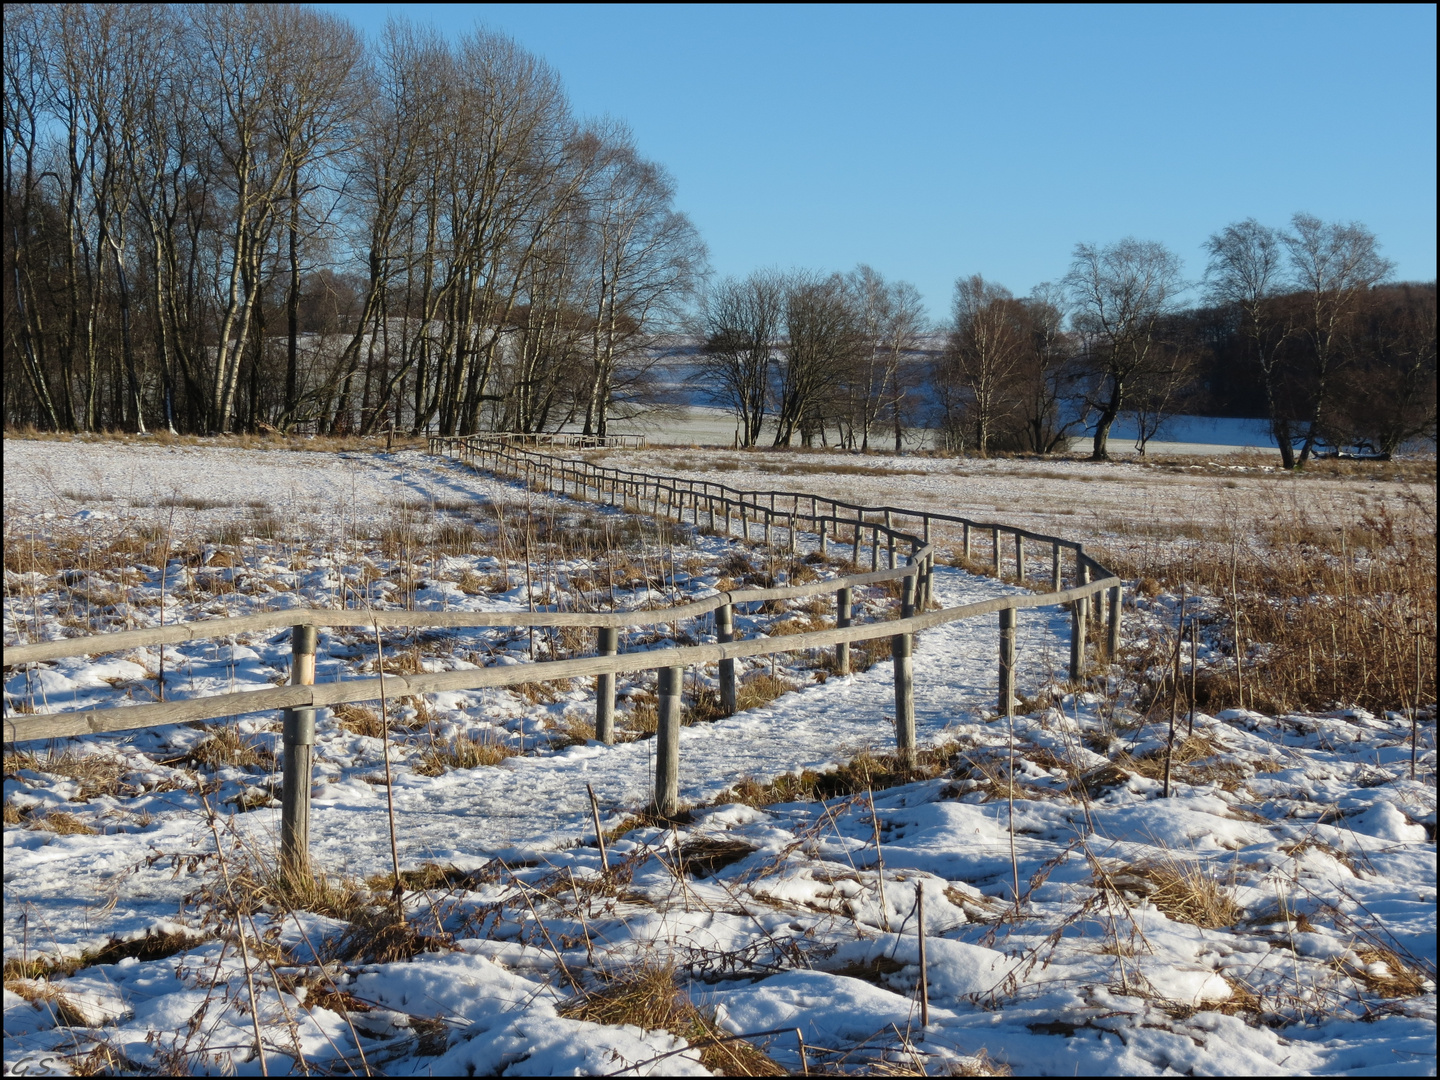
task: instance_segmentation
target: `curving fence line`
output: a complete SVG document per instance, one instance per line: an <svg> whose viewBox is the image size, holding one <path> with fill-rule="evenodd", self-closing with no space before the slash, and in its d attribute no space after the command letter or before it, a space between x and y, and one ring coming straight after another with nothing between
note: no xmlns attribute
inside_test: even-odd
<svg viewBox="0 0 1440 1080"><path fill-rule="evenodd" d="M788 492L743 491L714 483L610 469L581 460L552 457L491 437L431 438L429 449L552 493L602 502L768 543L783 540L793 552L802 530L818 535L820 549L844 544L857 565L868 551L871 570L802 585L721 592L702 600L667 608L621 612L451 612L301 608L4 647L4 666L291 627L292 679L288 686L150 704L4 717L4 739L11 742L134 729L283 709L281 860L293 870L307 870L315 708L351 702L587 676L597 676L595 726L598 740L614 742L615 675L656 669L659 685L654 810L665 815L678 810L680 696L685 666L718 663L722 709L736 709L735 659L834 647L838 672L848 674L850 644L889 637L894 667L897 750L910 755L916 747L912 659L914 634L929 627L998 612L999 707L1014 707L1017 610L1069 604L1072 615L1071 678L1084 675L1087 611L1097 595L1108 594L1108 653L1118 649L1122 583L1074 542L1005 526L939 514L870 507ZM575 659L457 671L315 683L315 649L319 627L571 627L596 629L596 655ZM929 534L935 523L961 526L963 555L972 558L972 539L988 540L994 571L1003 572L1003 550L1013 541L1015 576L1028 584L1026 541L1051 547L1049 592L999 597L946 609L929 610L934 553ZM825 594L836 596L836 628L773 638L736 639L734 629L735 606ZM666 625L709 615L713 617L717 643L619 654L619 628ZM852 625L854 588L886 581L901 581L900 618Z"/></svg>

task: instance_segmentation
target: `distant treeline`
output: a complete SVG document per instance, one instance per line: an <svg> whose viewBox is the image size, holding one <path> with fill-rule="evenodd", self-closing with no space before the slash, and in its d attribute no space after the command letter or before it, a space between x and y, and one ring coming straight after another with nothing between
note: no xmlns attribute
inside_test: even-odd
<svg viewBox="0 0 1440 1080"><path fill-rule="evenodd" d="M1434 437L1436 421L1436 284L1384 284L1392 265L1380 257L1374 236L1357 224L1332 224L1298 213L1287 232L1245 220L1212 236L1204 282L1186 282L1179 257L1158 243L1127 239L1108 246L1077 244L1068 274L1021 297L977 274L956 281L951 316L938 335L922 323L916 291L905 282L889 283L865 265L847 276L762 272L722 282L704 295L694 331L703 344L702 379L736 413L741 440L753 446L767 417L773 425L775 445L811 444L837 428L842 445L861 448L893 436L898 451L905 427L936 428L941 446L982 456L995 451L1052 452L1091 432L1093 457L1106 458L1110 429L1122 412L1135 418L1141 450L1168 416L1183 412L1269 419L1286 467L1302 464L1321 445L1361 446L1388 453L1415 436ZM1204 306L1183 308L1177 301L1201 283Z"/></svg>
<svg viewBox="0 0 1440 1080"><path fill-rule="evenodd" d="M1020 297L978 275L958 279L949 320L929 326L918 291L862 265L848 274L767 271L707 284L706 251L662 168L641 158L623 124L575 119L552 70L507 38L477 30L454 44L398 21L370 46L344 21L297 5L10 4L4 9L4 424L56 430L312 430L333 433L579 429L596 434L655 399L648 368L678 339L699 350L705 391L734 410L741 442L754 446L767 422L777 446L838 436L844 446L900 445L906 427L928 426L954 451L1055 450L1091 430L1098 458L1120 413L1137 417L1142 444L1175 411L1269 418L1288 465L1304 461L1322 441L1391 451L1411 436L1435 434L1435 284L1388 284L1392 268L1365 227L1297 214L1284 230L1245 220L1213 235L1203 283L1184 280L1180 257L1157 242L1079 244L1065 277Z"/></svg>

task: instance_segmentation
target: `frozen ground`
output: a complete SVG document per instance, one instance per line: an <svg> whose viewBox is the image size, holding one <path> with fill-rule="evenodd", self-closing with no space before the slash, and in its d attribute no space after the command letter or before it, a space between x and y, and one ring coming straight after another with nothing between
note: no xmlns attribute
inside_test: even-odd
<svg viewBox="0 0 1440 1080"><path fill-rule="evenodd" d="M915 652L921 741L942 751L907 784L873 761L874 801L844 788L824 801L771 802L756 794L768 778L831 770L892 744L889 664L825 682L804 658L778 672L802 687L752 711L682 730L682 799L696 808L687 823L626 827L649 796L651 739L605 747L574 735L594 700L589 688L440 695L401 707L391 766L406 915L431 948L400 960L367 952L334 914L263 905L237 930L222 882L274 859L274 717L241 718L234 729L259 752L251 762L211 762L200 750L216 733L185 727L83 738L5 761L5 1070L58 1073L107 1059L127 1071L258 1072L251 1004L260 1017L268 1070L414 1074L699 1073L705 1031L745 1034L784 1070L940 1071L1003 1065L1020 1074L1434 1074L1435 868L1434 747L1422 746L1418 781L1409 780L1408 724L1397 715L1197 716L1177 758L1173 798L1159 797L1164 729L1129 710L1126 696L1053 686L1068 631L1059 614L1022 614L1022 692L1042 699L1015 723L1014 830L1009 826L1009 729L993 716L994 618L928 631ZM575 533L594 515L419 455L346 455L5 441L6 642L156 622L165 588L167 621L305 602L524 607L524 567L503 570L493 549L400 556L373 541L420 505L459 521L500 500L512 517L529 507ZM333 878L382 876L391 869L381 741L325 715L316 754L315 859ZM911 460L905 477L725 471L733 486L836 485L846 497L898 505L954 505L1017 521L1020 491L1043 503L1082 479L1016 475L988 462L962 475ZM6 708L54 710L154 692L159 655L135 653L6 671ZM267 685L284 675L285 635L165 651L172 696ZM621 607L704 593L737 568L735 543L699 536L663 563L658 536L632 556L644 572L615 593ZM195 559L115 570L95 562L70 578L25 567L24 545L70 548L77 533L107 542L134 528L166 529ZM679 1030L593 1021L607 992L668 969L714 1026ZM432 669L528 659L528 638L489 632L462 640L394 639ZM477 735L518 752L489 767L424 769L427 740ZM349 677L375 660L363 638L324 637L320 678ZM1010 587L942 566L935 594L947 607ZM1167 633L1176 599L1162 594L1128 615L1131 640ZM1169 478L1122 472L1115 499L1185 499ZM930 1025L920 1025L916 892L923 893ZM588 782L615 838L605 874L589 821ZM595 567L558 557L543 566L557 593ZM1083 540L1085 516L1056 514L1037 523ZM752 613L740 625L753 635L803 613ZM626 455L658 471L682 471L673 456ZM288 527L265 539L246 530L264 515ZM44 981L32 961L81 963ZM232 550L206 537L231 525Z"/></svg>
<svg viewBox="0 0 1440 1080"><path fill-rule="evenodd" d="M1146 464L1130 461L1095 463L1081 460L988 459L826 452L780 453L655 448L586 454L613 467L709 479L741 488L803 492L870 504L954 514L984 521L998 521L1083 540L1095 552L1169 542L1187 536L1216 535L1234 526L1239 533L1258 532L1282 519L1340 524L1383 508L1409 513L1411 504L1435 513L1434 480L1410 484L1363 471L1350 475L1298 477L1252 459L1197 458L1178 463Z"/></svg>

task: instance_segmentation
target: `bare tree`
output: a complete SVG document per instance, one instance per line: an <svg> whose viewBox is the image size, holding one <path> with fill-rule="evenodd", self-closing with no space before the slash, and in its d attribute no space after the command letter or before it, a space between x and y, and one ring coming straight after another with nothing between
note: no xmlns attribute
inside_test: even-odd
<svg viewBox="0 0 1440 1080"><path fill-rule="evenodd" d="M1183 286L1180 258L1160 243L1127 238L1111 245L1078 244L1065 283L1076 311L1075 324L1084 339L1085 353L1095 381L1089 402L1098 410L1092 458L1107 461L1109 432L1136 382L1165 360L1160 337L1161 324Z"/></svg>
<svg viewBox="0 0 1440 1080"><path fill-rule="evenodd" d="M1345 345L1349 357L1338 394L1336 413L1331 423L1345 440L1391 456L1408 440L1422 436L1433 442L1436 436L1437 321L1436 284L1432 283L1387 285L1374 288L1361 310Z"/></svg>
<svg viewBox="0 0 1440 1080"><path fill-rule="evenodd" d="M835 408L835 391L842 385L865 346L862 330L841 276L801 271L789 276L785 296L784 320L786 332L778 374L775 446L790 446L797 429L805 446L811 446L818 435L822 439L828 412Z"/></svg>
<svg viewBox="0 0 1440 1080"><path fill-rule="evenodd" d="M846 401L842 439L853 447L858 438L860 450L868 452L871 431L883 420L888 420L893 430L896 454L901 452L903 424L908 386L902 372L902 359L916 347L924 330L923 302L918 291L909 281L887 282L879 272L862 263L845 278L862 343L843 390Z"/></svg>
<svg viewBox="0 0 1440 1080"><path fill-rule="evenodd" d="M1029 298L1021 302L1019 317L1025 343L1014 377L1016 415L1021 425L1020 443L1025 449L1048 455L1068 443L1071 431L1083 423L1084 415L1066 409L1077 376L1071 340L1063 330L1066 302L1063 288L1048 281L1033 287Z"/></svg>
<svg viewBox="0 0 1440 1080"><path fill-rule="evenodd" d="M728 278L716 285L702 298L696 328L704 343L696 378L716 398L725 402L737 415L740 445L747 448L757 445L766 414L776 349L785 310L785 281L775 271L756 271L743 280Z"/></svg>
<svg viewBox="0 0 1440 1080"><path fill-rule="evenodd" d="M24 374L37 403L41 422L58 431L62 422L50 388L46 350L49 337L43 305L49 291L44 281L43 255L39 251L43 235L44 196L41 187L42 160L41 129L44 123L47 40L36 4L16 4L5 7L3 128L5 172L5 216L8 261L6 275L13 284L17 318L5 318L7 338L21 355Z"/></svg>
<svg viewBox="0 0 1440 1080"><path fill-rule="evenodd" d="M1308 422L1297 465L1304 466L1324 432L1335 370L1345 359L1342 347L1347 328L1371 287L1390 276L1394 264L1381 256L1375 235L1359 223L1326 223L1308 213L1298 213L1292 217L1292 233L1283 238L1290 255L1293 276L1305 298L1306 308L1300 332L1307 345L1311 398Z"/></svg>
<svg viewBox="0 0 1440 1080"><path fill-rule="evenodd" d="M673 209L674 184L662 168L638 156L629 130L615 124L602 138L602 150L585 195L590 267L586 318L592 328L589 345L589 376L585 399L585 434L605 435L620 362L628 360L632 379L654 345L658 332L674 328L684 302L692 296L706 259L705 246L688 218Z"/></svg>
<svg viewBox="0 0 1440 1080"><path fill-rule="evenodd" d="M975 275L956 280L945 358L952 377L958 379L968 391L968 417L973 427L975 448L982 458L987 456L1000 423L1014 410L1014 381L1027 345L1015 300L1009 290Z"/></svg>
<svg viewBox="0 0 1440 1080"><path fill-rule="evenodd" d="M1277 300L1290 284L1284 268L1284 234L1251 218L1229 225L1211 236L1205 246L1211 255L1205 277L1207 297L1218 306L1233 307L1238 317L1240 331L1260 369L1271 428L1282 458L1282 465L1287 470L1295 468L1291 409L1283 397L1282 381L1285 375L1285 344L1298 329L1285 316L1285 306Z"/></svg>

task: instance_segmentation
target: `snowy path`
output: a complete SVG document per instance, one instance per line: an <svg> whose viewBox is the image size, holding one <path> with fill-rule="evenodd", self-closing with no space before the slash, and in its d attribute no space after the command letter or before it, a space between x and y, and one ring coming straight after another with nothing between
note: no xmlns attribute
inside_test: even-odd
<svg viewBox="0 0 1440 1080"><path fill-rule="evenodd" d="M548 756L512 758L500 767L451 772L437 778L407 775L395 785L402 862L426 859L471 864L501 848L564 845L593 832L585 783L592 784L602 808L638 809L650 799L653 777L653 739L608 747L593 742ZM846 761L860 748L893 749L893 681L890 663L882 661L863 674L806 687L771 704L721 721L682 728L680 790L682 804L708 801L745 776L763 778ZM974 709L995 706L997 617L986 616L946 625L921 635L915 656L917 734L922 746L937 740L949 725L963 718L972 723ZM324 866L344 852L355 858L357 841L374 837L374 864L351 870L382 870L387 858L384 789L353 780L316 797L311 846ZM1020 686L1031 691L1046 678L1040 666L1049 657L1054 671L1068 648L1068 617L1056 609L1022 613L1019 630ZM936 568L936 597L945 607L1021 590L949 568Z"/></svg>
<svg viewBox="0 0 1440 1080"><path fill-rule="evenodd" d="M432 860L472 868L501 853L508 858L562 848L593 832L585 783L592 784L609 824L648 802L653 788L653 739L608 747L594 742L552 754L511 758L499 766L453 771L431 778L398 769L395 786L399 852L405 867ZM155 796L148 807L157 820L142 831L99 837L7 829L5 880L25 880L24 901L5 905L5 944L72 954L174 919L190 881L172 877L169 855L212 849L213 841L191 794L175 792ZM681 803L705 802L746 776L762 778L847 761L860 747L893 748L893 684L890 663L882 661L865 673L803 688L760 708L727 719L681 729ZM994 707L997 619L987 615L923 633L914 654L917 733L922 746L934 742L955 722L973 722L975 709ZM322 734L313 807L311 849L317 866L331 873L366 876L389 868L386 790L359 778L376 767L339 769L327 760ZM1020 688L1032 692L1067 656L1068 617L1058 611L1022 612L1019 628ZM947 607L1017 589L943 566L935 571L936 598ZM263 853L277 848L279 809L261 809L232 819ZM153 750L162 733L124 733L93 738L93 742Z"/></svg>

